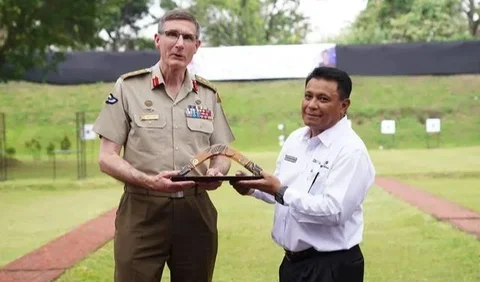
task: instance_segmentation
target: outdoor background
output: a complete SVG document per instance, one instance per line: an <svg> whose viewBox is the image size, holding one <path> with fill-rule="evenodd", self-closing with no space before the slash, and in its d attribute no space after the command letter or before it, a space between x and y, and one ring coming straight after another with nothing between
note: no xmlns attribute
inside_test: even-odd
<svg viewBox="0 0 480 282"><path fill-rule="evenodd" d="M117 206L123 185L98 172L98 139L85 139L85 125L93 123L114 83L117 74L153 65L157 59L152 40L158 20L165 10L178 6L192 9L202 24L202 39L205 48L224 46L267 46L331 43L336 45L336 65L350 72L354 83L349 116L353 128L367 144L379 176L391 177L480 213L480 0L327 0L309 1L279 0L221 1L203 0L183 1L113 0L64 2L32 0L28 1L0 0L0 182L0 268L93 218ZM477 237L460 231L428 215L392 196L374 185L365 202L365 237L362 246L366 259L366 281L480 281L480 242ZM232 145L265 169L272 172L280 147L278 139L302 125L300 110L304 81L300 78L267 80L215 81L236 140ZM276 281L282 251L269 237L274 207L236 194L227 184L210 193L219 213L219 251L214 281ZM108 243L64 274L58 281L112 281L113 261L112 243ZM425 123L428 118L441 119L440 133L426 133ZM381 122L386 119L397 121L394 135L381 134ZM74 82L93 69L99 70L98 81ZM108 62L121 62L121 68L114 68ZM74 58L97 58L76 63Z"/></svg>

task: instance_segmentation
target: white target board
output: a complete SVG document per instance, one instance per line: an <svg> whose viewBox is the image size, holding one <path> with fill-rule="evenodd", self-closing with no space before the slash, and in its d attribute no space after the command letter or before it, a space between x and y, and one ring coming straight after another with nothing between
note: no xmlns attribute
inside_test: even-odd
<svg viewBox="0 0 480 282"><path fill-rule="evenodd" d="M396 125L395 120L382 120L381 125L381 133L384 134L395 134L396 129Z"/></svg>
<svg viewBox="0 0 480 282"><path fill-rule="evenodd" d="M431 118L426 120L426 132L429 133L439 133L441 129L441 123L440 119L436 118Z"/></svg>
<svg viewBox="0 0 480 282"><path fill-rule="evenodd" d="M82 139L85 140L93 140L97 138L97 134L93 131L93 124L85 124L83 130Z"/></svg>

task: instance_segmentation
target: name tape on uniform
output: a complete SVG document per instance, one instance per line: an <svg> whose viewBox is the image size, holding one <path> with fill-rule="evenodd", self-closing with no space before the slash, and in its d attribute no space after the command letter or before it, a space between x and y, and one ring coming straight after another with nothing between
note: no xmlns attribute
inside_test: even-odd
<svg viewBox="0 0 480 282"><path fill-rule="evenodd" d="M159 119L159 115L155 114L148 114L150 115L145 115L141 116L141 120L144 121L153 120L157 120Z"/></svg>

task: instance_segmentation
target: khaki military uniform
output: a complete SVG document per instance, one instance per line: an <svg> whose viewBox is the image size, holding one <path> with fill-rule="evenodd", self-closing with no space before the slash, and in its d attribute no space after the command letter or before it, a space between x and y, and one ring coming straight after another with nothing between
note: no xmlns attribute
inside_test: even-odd
<svg viewBox="0 0 480 282"><path fill-rule="evenodd" d="M178 170L199 152L214 144L228 144L233 141L234 137L224 114L220 98L214 86L204 79L188 72L178 95L173 100L166 92L158 63L153 67L123 75L117 81L94 125L94 131L101 136L123 146L124 150L123 158L140 171L153 175L166 170ZM173 194L150 190L125 183L125 191L120 201L115 222L116 231L114 245L115 267L115 281L121 282L150 281L159 281L166 262L169 267L173 281L187 281L194 282L211 281L217 252L217 212L207 193L203 190L194 188L178 193ZM205 174L208 164L203 164L189 174Z"/></svg>

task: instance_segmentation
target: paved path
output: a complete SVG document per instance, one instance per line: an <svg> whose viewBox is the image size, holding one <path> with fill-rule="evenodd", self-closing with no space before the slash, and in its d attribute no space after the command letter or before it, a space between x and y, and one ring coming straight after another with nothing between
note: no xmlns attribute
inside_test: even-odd
<svg viewBox="0 0 480 282"><path fill-rule="evenodd" d="M439 220L448 222L449 223L462 231L476 235L480 240L480 214L444 199L402 183L394 179L390 178L377 177L376 184L386 191L410 204L431 215Z"/></svg>
<svg viewBox="0 0 480 282"><path fill-rule="evenodd" d="M116 209L112 209L104 214L81 225L77 228L16 260L0 269L0 281L5 282L49 282L60 276L63 272L77 263L112 239L114 234L114 222ZM461 230L476 235L480 240L480 214L467 209L448 201L407 185L401 183L394 179L379 177L376 180L376 184L392 195L401 199L438 219L449 223Z"/></svg>
<svg viewBox="0 0 480 282"><path fill-rule="evenodd" d="M48 282L60 276L64 271L73 266L81 260L98 249L113 238L114 232L114 221L116 209L113 209L79 226L73 230L57 238L43 246L23 256L0 269L0 282Z"/></svg>

